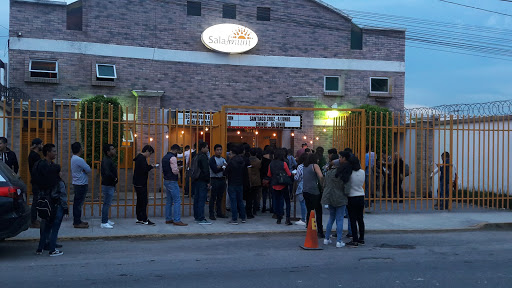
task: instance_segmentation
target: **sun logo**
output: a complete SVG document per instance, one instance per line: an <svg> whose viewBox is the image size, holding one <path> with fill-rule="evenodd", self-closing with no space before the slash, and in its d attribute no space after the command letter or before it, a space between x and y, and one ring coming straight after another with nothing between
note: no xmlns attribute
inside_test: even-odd
<svg viewBox="0 0 512 288"><path fill-rule="evenodd" d="M234 34L235 39L252 39L251 34L251 32L247 31L248 30L242 28L238 28L238 29L234 31L233 36Z"/></svg>

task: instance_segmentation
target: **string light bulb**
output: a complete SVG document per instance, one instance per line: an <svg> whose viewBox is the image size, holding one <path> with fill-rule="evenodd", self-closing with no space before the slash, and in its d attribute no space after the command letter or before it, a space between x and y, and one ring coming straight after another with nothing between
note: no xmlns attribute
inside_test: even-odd
<svg viewBox="0 0 512 288"><path fill-rule="evenodd" d="M319 137L316 137L316 140L319 140Z"/></svg>
<svg viewBox="0 0 512 288"><path fill-rule="evenodd" d="M239 131L237 131L237 134L240 135L242 133Z"/></svg>
<svg viewBox="0 0 512 288"><path fill-rule="evenodd" d="M278 135L275 133L273 133L273 137L276 137Z"/></svg>
<svg viewBox="0 0 512 288"><path fill-rule="evenodd" d="M307 136L302 137L304 138L305 141L307 138Z"/></svg>
<svg viewBox="0 0 512 288"><path fill-rule="evenodd" d="M169 137L169 135L166 135L167 140Z"/></svg>
<svg viewBox="0 0 512 288"><path fill-rule="evenodd" d="M260 133L257 131L254 133L257 135Z"/></svg>
<svg viewBox="0 0 512 288"><path fill-rule="evenodd" d="M148 140L150 140L151 143L154 139L152 137Z"/></svg>
<svg viewBox="0 0 512 288"><path fill-rule="evenodd" d="M293 133L291 133L291 136L294 137L296 135Z"/></svg>
<svg viewBox="0 0 512 288"><path fill-rule="evenodd" d="M327 132L327 131L324 127L323 132Z"/></svg>
<svg viewBox="0 0 512 288"><path fill-rule="evenodd" d="M182 134L186 133L184 132L186 131L181 131Z"/></svg>
<svg viewBox="0 0 512 288"><path fill-rule="evenodd" d="M134 134L135 139L137 136L137 134Z"/></svg>

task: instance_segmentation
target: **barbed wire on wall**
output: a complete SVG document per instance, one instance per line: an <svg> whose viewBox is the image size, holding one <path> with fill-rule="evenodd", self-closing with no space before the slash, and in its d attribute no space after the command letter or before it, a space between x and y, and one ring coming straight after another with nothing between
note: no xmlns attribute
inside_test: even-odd
<svg viewBox="0 0 512 288"><path fill-rule="evenodd" d="M29 99L30 98L28 94L23 91L19 88L14 87L10 88L4 86L0 84L0 99L6 99L9 103L9 101L13 101L17 103L21 101L28 101Z"/></svg>
<svg viewBox="0 0 512 288"><path fill-rule="evenodd" d="M431 107L424 107L405 109L401 112L409 116L416 115L432 116L437 115L469 116L501 116L512 115L512 99L510 100L494 101L490 102L466 104L458 104L442 105Z"/></svg>

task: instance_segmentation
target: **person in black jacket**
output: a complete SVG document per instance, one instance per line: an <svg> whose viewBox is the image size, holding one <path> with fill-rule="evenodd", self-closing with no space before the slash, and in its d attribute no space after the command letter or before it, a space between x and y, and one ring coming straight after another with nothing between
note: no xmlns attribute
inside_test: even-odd
<svg viewBox="0 0 512 288"><path fill-rule="evenodd" d="M103 147L104 156L101 163L101 187L104 198L102 209L102 217L101 228L113 229L114 222L110 221L108 218L112 200L115 192L115 187L118 182L117 167L112 158L116 156L116 150L113 144L105 144Z"/></svg>
<svg viewBox="0 0 512 288"><path fill-rule="evenodd" d="M65 190L65 186L61 178L61 166L53 162L56 158L57 154L56 148L54 144L46 144L43 148L44 159L37 162L34 166L35 171L39 176L34 179L40 193L39 197L49 196L49 200L53 209L50 218L42 221L40 229L40 239L38 248L35 253L40 256L44 250L49 250L49 256L58 256L63 255L63 252L56 249L60 247L57 243L58 234L62 221L64 215L69 215L69 210L67 204L67 194Z"/></svg>
<svg viewBox="0 0 512 288"><path fill-rule="evenodd" d="M245 206L243 200L243 191L245 178L247 174L247 164L243 156L244 151L243 147L239 146L234 146L231 153L236 154L229 161L225 171L228 181L228 192L230 200L231 206L232 219L229 223L234 225L238 225L238 215L240 214L242 224L246 222L246 213Z"/></svg>
<svg viewBox="0 0 512 288"><path fill-rule="evenodd" d="M199 177L197 179L193 179L193 189L195 189L194 196L194 217L196 222L201 225L209 225L212 223L205 219L205 214L204 209L207 198L208 193L208 189L210 185L210 171L208 158L207 154L209 150L207 142L199 142L198 153L195 157L199 157L197 160L197 167L192 168L198 168L200 171Z"/></svg>
<svg viewBox="0 0 512 288"><path fill-rule="evenodd" d="M0 137L0 161L3 161L8 166L17 174L19 170L19 167L17 159L15 152L11 151L7 146L7 138L3 137Z"/></svg>
<svg viewBox="0 0 512 288"><path fill-rule="evenodd" d="M268 184L264 185L263 184L265 178L268 182L269 180L267 176L266 176L268 172L268 168L270 164L272 161L274 153L272 149L268 148L264 150L262 159L262 163L260 171L260 175L262 182L262 207L261 212L264 213L267 211L267 199L269 200L269 204L270 212L273 213L273 206L271 194L271 190Z"/></svg>
<svg viewBox="0 0 512 288"><path fill-rule="evenodd" d="M147 145L143 147L143 148L141 153L136 156L133 160L135 164L133 175L133 183L137 196L136 210L137 220L136 224L152 225L156 224L149 220L147 215L148 193L147 186L148 176L148 172L157 166L149 165L147 162L147 160L154 152L153 146Z"/></svg>
<svg viewBox="0 0 512 288"><path fill-rule="evenodd" d="M42 146L43 141L39 138L32 139L31 149L30 153L28 157L29 172L31 177L32 191L33 201L32 199L31 214L31 228L40 228L40 222L37 218L37 212L36 205L38 200L38 196L37 185L34 184L32 180L32 169L37 161L41 160L41 155L43 144Z"/></svg>

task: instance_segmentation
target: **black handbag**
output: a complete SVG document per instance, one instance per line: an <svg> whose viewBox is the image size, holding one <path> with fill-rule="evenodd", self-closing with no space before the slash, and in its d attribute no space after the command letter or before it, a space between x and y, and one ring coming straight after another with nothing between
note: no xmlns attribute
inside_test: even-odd
<svg viewBox="0 0 512 288"><path fill-rule="evenodd" d="M280 185L290 185L293 183L289 175L284 171L279 171L277 175L276 176L276 182Z"/></svg>

